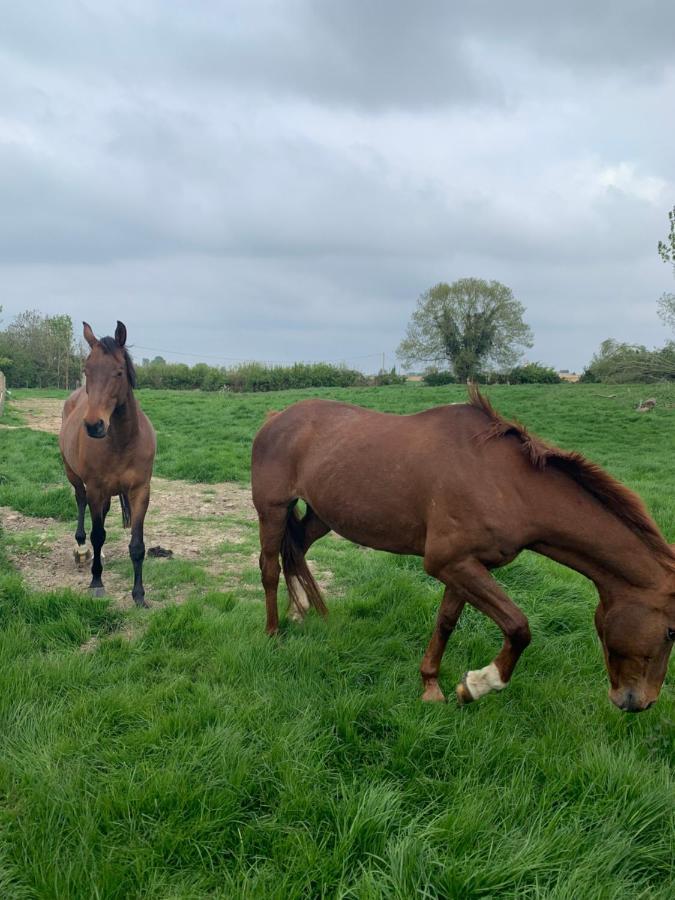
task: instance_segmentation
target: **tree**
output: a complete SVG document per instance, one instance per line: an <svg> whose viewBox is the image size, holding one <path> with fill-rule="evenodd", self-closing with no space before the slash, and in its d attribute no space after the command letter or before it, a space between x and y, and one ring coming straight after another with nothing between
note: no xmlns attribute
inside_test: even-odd
<svg viewBox="0 0 675 900"><path fill-rule="evenodd" d="M670 230L665 242L659 240L658 247L658 252L664 262L673 264L673 273L675 276L675 205L669 213ZM665 325L670 327L675 331L675 294L671 293L664 293L658 301L658 313Z"/></svg>
<svg viewBox="0 0 675 900"><path fill-rule="evenodd" d="M509 367L516 363L524 348L532 346L532 332L523 320L524 306L513 297L511 289L496 281L487 281L475 278L464 278L451 284L439 283L420 296L406 333L397 350L397 355L407 369L415 362L449 364L460 382L475 377L480 370L491 365Z"/></svg>
<svg viewBox="0 0 675 900"><path fill-rule="evenodd" d="M45 316L36 311L29 310L16 316L7 328L0 332L0 355L12 361L7 366L7 374L13 386L38 387L54 386L70 388L74 377L78 374L81 366L81 356L74 338L71 318L67 315Z"/></svg>
<svg viewBox="0 0 675 900"><path fill-rule="evenodd" d="M582 378L583 381L597 381L614 383L671 381L675 379L675 342L669 342L662 348L657 348L650 351L643 345L636 345L619 342L613 339L604 340L599 349L594 355Z"/></svg>
<svg viewBox="0 0 675 900"><path fill-rule="evenodd" d="M671 293L664 293L657 302L658 308L658 313L664 324L675 330L675 294Z"/></svg>
<svg viewBox="0 0 675 900"><path fill-rule="evenodd" d="M675 205L669 213L669 218L670 226L669 233L665 241L659 241L658 246L658 251L663 261L672 264L675 268Z"/></svg>

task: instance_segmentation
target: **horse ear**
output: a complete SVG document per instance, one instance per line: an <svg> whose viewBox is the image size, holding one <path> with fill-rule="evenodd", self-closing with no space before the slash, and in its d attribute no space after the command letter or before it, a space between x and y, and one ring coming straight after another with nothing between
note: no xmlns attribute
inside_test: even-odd
<svg viewBox="0 0 675 900"><path fill-rule="evenodd" d="M86 341L92 349L97 342L97 339L92 330L90 326L87 322L83 322L83 335Z"/></svg>
<svg viewBox="0 0 675 900"><path fill-rule="evenodd" d="M127 338L127 333L126 326L122 322L118 320L116 329L115 334L115 340L121 347L125 346Z"/></svg>

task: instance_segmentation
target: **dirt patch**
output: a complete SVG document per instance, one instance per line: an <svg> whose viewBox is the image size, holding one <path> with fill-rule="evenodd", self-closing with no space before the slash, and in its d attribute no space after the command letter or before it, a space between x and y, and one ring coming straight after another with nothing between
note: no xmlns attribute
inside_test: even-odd
<svg viewBox="0 0 675 900"><path fill-rule="evenodd" d="M227 517L232 516L238 519L251 516L248 491L225 484L214 494L209 494L209 519L192 518L202 507L201 486L189 485L158 479L153 485L152 497L145 524L145 547L159 545L173 551L174 559L201 564L223 543L234 547L245 542L245 529ZM78 567L74 559L76 512L73 502L73 522L63 522L48 518L32 518L5 507L0 507L0 522L10 538L9 554L29 586L36 590L47 591L68 588L82 592L87 590L90 579L90 560ZM122 608L131 608L132 567L128 555L129 531L122 529L118 501L114 498L106 524L108 534L104 548L104 582L107 594ZM176 599L184 598L184 591L176 590ZM125 574L115 571L117 567L125 569ZM169 560L160 560L158 564L168 564ZM146 584L150 600L150 586Z"/></svg>
<svg viewBox="0 0 675 900"><path fill-rule="evenodd" d="M145 524L145 547L158 545L171 550L176 560L207 564L218 546L227 544L234 548L245 541L245 523L256 519L249 488L232 483L198 484L152 477L151 500ZM10 536L10 555L28 585L39 592L69 588L86 592L90 579L90 560L78 567L73 556L76 510L73 498L73 519L69 522L25 516L9 508L0 508L0 521ZM113 498L106 526L108 535L104 548L104 582L107 593L120 608L131 608L131 597L132 569L128 554L129 532L122 529L119 501ZM59 433L63 402L57 399L31 398L12 402L30 429ZM248 557L227 553L228 565L236 559L242 570L248 563ZM179 602L184 598L190 586L172 591L172 601Z"/></svg>
<svg viewBox="0 0 675 900"><path fill-rule="evenodd" d="M154 520L158 522L169 519L221 519L232 518L255 521L257 517L252 502L250 488L235 483L199 484L153 477L151 485L151 509Z"/></svg>
<svg viewBox="0 0 675 900"><path fill-rule="evenodd" d="M64 401L59 399L40 398L12 399L12 409L21 415L25 422L25 426L35 430L56 434L60 431Z"/></svg>
<svg viewBox="0 0 675 900"><path fill-rule="evenodd" d="M9 536L9 552L12 560L29 586L38 591L52 591L67 588L82 592L87 590L91 577L88 562L80 568L76 565L73 554L75 543L74 536L74 524L66 523L51 519L28 517L6 507L0 507L0 523ZM121 605L127 605L125 595L129 593L129 579L123 579L113 571L104 572L107 594ZM104 567L107 560L116 558L127 552L126 543L119 539L113 539L104 546Z"/></svg>
<svg viewBox="0 0 675 900"><path fill-rule="evenodd" d="M174 560L194 563L201 567L209 578L216 579L220 588L260 596L259 582L249 583L241 576L258 570L258 551L251 548L251 524L257 521L249 487L234 483L204 484L152 477L151 499L145 524L145 547L159 545L172 551ZM74 559L76 514L74 497L72 521L62 522L53 519L28 517L9 508L0 507L0 522L10 537L9 551L13 561L30 587L41 592L68 588L86 593L90 579L90 559L78 568ZM113 498L106 526L108 534L104 548L104 582L107 594L119 608L131 609L132 566L128 555L129 531L122 529L119 501ZM60 429L62 400L31 398L12 402L30 428L56 434ZM172 587L168 599L173 603L181 603L194 586L187 584ZM332 573L318 571L317 576L322 589L328 588ZM146 589L150 602L154 603L151 579L146 577ZM95 650L94 642L82 647L83 653ZM167 560L158 560L156 565L172 564Z"/></svg>

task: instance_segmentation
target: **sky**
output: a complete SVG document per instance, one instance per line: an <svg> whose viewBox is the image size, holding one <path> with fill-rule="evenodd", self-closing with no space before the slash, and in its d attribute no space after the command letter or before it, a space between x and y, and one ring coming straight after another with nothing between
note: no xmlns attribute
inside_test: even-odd
<svg viewBox="0 0 675 900"><path fill-rule="evenodd" d="M675 203L675 10L672 0L572 0L555 6L527 0L457 3L386 0L297 0L76 2L5 4L0 39L0 300L3 323L27 308L89 321L97 335L113 333L117 318L126 323L133 356L228 365L243 359L276 362L328 360L371 371L396 364L395 352L420 294L436 283L470 276L502 281L524 305L535 342L526 359L579 371L606 337L654 346L670 337L656 314L658 297L674 288L672 269L660 260L655 247L668 231L668 211Z"/></svg>

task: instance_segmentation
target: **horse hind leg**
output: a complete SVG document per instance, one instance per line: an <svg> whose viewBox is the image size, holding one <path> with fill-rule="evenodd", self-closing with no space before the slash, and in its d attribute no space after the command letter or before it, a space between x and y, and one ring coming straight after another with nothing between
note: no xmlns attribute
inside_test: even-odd
<svg viewBox="0 0 675 900"><path fill-rule="evenodd" d="M304 516L300 519L294 521L297 528L299 546L302 548L302 556L304 557L314 542L329 533L331 529L314 511L308 504ZM297 623L302 622L311 605L310 599L298 575L290 575L289 580L289 596L288 615L291 620Z"/></svg>
<svg viewBox="0 0 675 900"><path fill-rule="evenodd" d="M259 528L261 551L259 559L261 579L265 594L266 612L266 630L269 635L277 634L279 624L277 598L281 567L279 559L287 522L288 510L286 506L274 506L259 511Z"/></svg>

